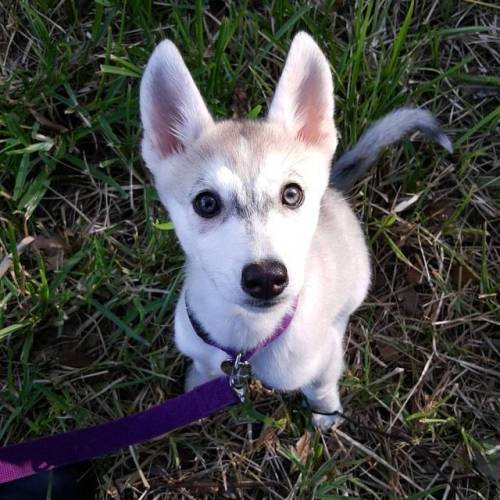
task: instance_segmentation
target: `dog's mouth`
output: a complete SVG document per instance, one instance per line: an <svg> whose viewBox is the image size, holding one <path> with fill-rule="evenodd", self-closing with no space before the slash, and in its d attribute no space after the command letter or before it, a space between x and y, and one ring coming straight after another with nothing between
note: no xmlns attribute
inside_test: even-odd
<svg viewBox="0 0 500 500"><path fill-rule="evenodd" d="M244 305L247 309L255 311L265 311L270 309L284 302L284 298L278 298L267 300L247 300Z"/></svg>

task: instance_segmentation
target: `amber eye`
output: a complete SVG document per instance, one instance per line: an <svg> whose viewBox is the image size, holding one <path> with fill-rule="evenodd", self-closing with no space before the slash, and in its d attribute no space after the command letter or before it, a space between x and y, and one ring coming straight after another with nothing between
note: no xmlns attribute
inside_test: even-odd
<svg viewBox="0 0 500 500"><path fill-rule="evenodd" d="M210 218L214 217L220 213L221 209L221 204L219 196L216 193L208 191L203 191L196 196L193 201L193 207L196 213L200 216L204 218Z"/></svg>
<svg viewBox="0 0 500 500"><path fill-rule="evenodd" d="M284 205L290 208L297 208L303 203L304 197L304 193L302 189L298 184L294 183L290 183L283 187L281 198Z"/></svg>

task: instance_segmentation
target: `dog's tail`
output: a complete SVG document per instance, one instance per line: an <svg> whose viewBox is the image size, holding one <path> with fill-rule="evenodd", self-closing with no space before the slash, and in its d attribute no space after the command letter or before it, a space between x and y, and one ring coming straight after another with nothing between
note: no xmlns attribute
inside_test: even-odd
<svg viewBox="0 0 500 500"><path fill-rule="evenodd" d="M414 108L404 107L391 112L370 126L353 147L342 155L338 160L334 161L330 176L330 186L341 191L347 191L367 170L377 159L383 147L393 144L409 133L417 130L422 132L451 153L453 149L450 139L441 130L437 121L429 111Z"/></svg>

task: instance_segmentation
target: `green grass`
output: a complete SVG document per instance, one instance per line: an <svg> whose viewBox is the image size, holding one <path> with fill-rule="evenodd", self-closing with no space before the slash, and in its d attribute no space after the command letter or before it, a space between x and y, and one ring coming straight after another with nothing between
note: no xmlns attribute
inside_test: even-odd
<svg viewBox="0 0 500 500"><path fill-rule="evenodd" d="M180 283L183 257L139 156L138 86L143 66L156 43L167 36L177 44L215 116L264 116L293 34L302 28L312 34L330 59L336 86L336 120L341 136L339 152L354 142L369 123L396 107L408 103L432 109L452 136L456 151L452 156L417 139L386 152L370 175L352 192L351 201L365 225L373 256L374 280L369 298L350 323L347 336L347 369L342 388L345 410L357 423L346 422L338 432L314 433L298 396L270 394L256 386L253 403L96 462L103 498L187 498L427 498L495 498L499 482L479 458L499 442L500 382L499 295L499 156L500 62L498 10L487 2L411 1L204 3L99 0L94 2L23 0L0 6L0 261L6 256L0 282L0 443L10 443L94 424L138 411L181 392L185 362L172 345L172 313ZM395 205L418 192L419 198L402 212L394 213ZM18 244L28 235L36 239L24 248ZM385 436L363 426L393 434Z"/></svg>

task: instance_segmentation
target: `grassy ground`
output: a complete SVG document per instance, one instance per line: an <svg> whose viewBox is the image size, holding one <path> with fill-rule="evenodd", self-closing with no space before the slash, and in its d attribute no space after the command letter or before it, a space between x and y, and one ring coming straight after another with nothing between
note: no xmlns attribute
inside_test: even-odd
<svg viewBox="0 0 500 500"><path fill-rule="evenodd" d="M336 83L336 117L341 136L340 151L351 145L370 122L399 105L410 103L432 109L452 136L456 152L452 156L417 139L385 153L376 170L351 193L352 203L364 223L373 258L374 280L370 296L348 326L347 367L342 389L345 411L356 421L324 434L311 431L309 416L296 395L272 395L255 385L253 403L96 462L100 483L99 498L335 498L340 495L365 498L498 498L500 455L499 225L500 13L494 1L420 1L228 2L74 1L3 1L0 6L0 256L13 255L8 270L4 259L0 287L0 443L5 444L97 423L144 409L181 392L185 360L175 352L171 340L173 307L179 288L183 259L139 156L138 84L143 65L155 44L166 36L178 43L209 105L217 116L263 116L293 33L302 28L312 33L331 61ZM24 249L15 247L28 235L35 239Z"/></svg>

